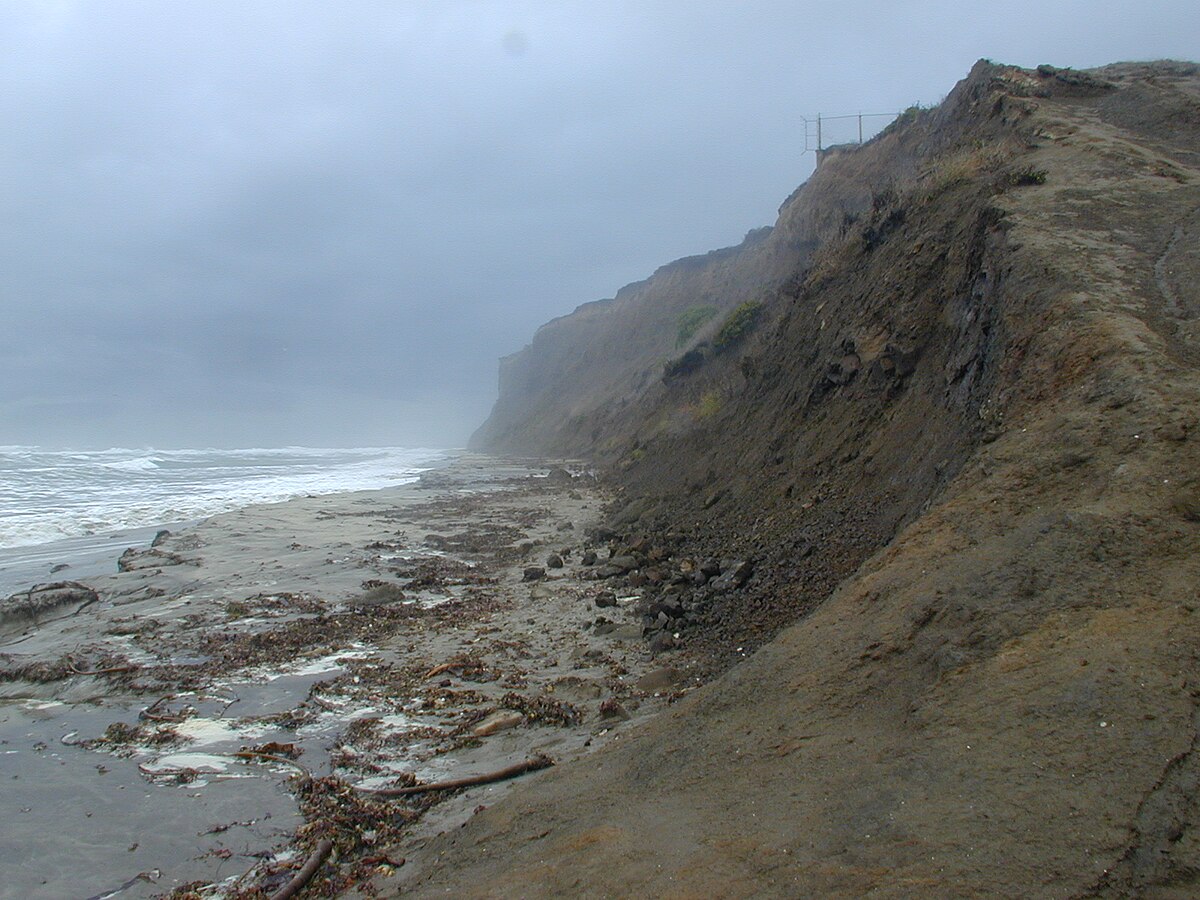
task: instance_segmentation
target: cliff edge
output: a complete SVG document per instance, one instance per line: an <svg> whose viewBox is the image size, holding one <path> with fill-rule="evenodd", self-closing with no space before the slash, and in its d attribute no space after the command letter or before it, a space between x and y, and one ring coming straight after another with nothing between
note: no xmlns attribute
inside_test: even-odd
<svg viewBox="0 0 1200 900"><path fill-rule="evenodd" d="M1200 890L1200 680L1200 67L1186 62L1127 63L1094 70L1024 69L980 62L936 110L911 110L868 145L829 152L811 179L783 204L777 225L730 250L665 267L648 280L546 326L525 351L506 361L500 402L476 442L493 449L588 456L609 469L622 490L613 529L675 546L678 553L735 556L752 561L754 574L735 592L688 587L681 643L706 650L725 672L640 731L586 759L539 775L414 858L406 891L463 896L1195 896Z"/></svg>

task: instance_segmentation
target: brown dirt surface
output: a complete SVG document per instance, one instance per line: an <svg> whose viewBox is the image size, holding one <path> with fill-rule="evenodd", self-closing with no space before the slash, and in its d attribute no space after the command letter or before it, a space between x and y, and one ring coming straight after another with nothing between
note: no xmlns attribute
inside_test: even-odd
<svg viewBox="0 0 1200 900"><path fill-rule="evenodd" d="M674 542L678 556L750 558L755 574L735 593L687 595L703 612L680 639L726 672L599 753L547 772L412 855L398 877L412 896L605 896L722 897L869 896L1188 897L1200 894L1200 682L1200 442L1200 67L1185 63L1124 64L1086 72L979 64L938 109L909 113L871 145L828 154L812 180L785 204L778 227L807 249L736 356L712 359L681 382L654 386L627 403L607 432L590 436L566 421L555 443L611 462L624 492L613 510L614 529Z"/></svg>

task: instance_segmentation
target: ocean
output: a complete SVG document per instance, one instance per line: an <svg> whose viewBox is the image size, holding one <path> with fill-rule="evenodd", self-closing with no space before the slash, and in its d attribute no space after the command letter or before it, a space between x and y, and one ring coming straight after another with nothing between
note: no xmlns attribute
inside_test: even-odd
<svg viewBox="0 0 1200 900"><path fill-rule="evenodd" d="M248 505L283 501L297 496L377 489L415 481L419 474L447 459L449 451L421 448L313 448L161 450L149 449L53 450L24 446L0 446L0 599L37 581L50 581L51 568L67 565L52 577L64 579L115 569L115 559L125 547L149 540L159 527L170 527Z"/></svg>

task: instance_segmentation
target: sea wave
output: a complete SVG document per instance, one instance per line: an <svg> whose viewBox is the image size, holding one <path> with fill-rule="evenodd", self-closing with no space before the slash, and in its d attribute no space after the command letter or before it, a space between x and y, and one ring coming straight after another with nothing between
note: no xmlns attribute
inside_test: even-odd
<svg viewBox="0 0 1200 900"><path fill-rule="evenodd" d="M253 504L279 502L298 496L376 489L409 482L448 455L446 451L427 448L370 447L340 448L285 447L281 448L199 449L108 448L101 450L56 450L12 445L0 448L0 547L18 547L113 531L197 519Z"/></svg>

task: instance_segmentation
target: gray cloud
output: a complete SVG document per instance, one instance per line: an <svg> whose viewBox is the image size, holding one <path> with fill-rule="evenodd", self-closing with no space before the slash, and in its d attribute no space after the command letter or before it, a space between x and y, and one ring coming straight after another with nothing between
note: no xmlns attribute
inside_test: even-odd
<svg viewBox="0 0 1200 900"><path fill-rule="evenodd" d="M1003 4L964 13L960 4L612 3L43 2L0 4L0 205L0 443L130 444L461 443L492 400L497 357L519 348L542 321L614 291L675 257L735 243L747 229L771 222L777 205L812 169L803 149L801 114L886 111L938 100L977 58L1079 66L1188 53L1194 13L1189 3L1059 2Z"/></svg>

